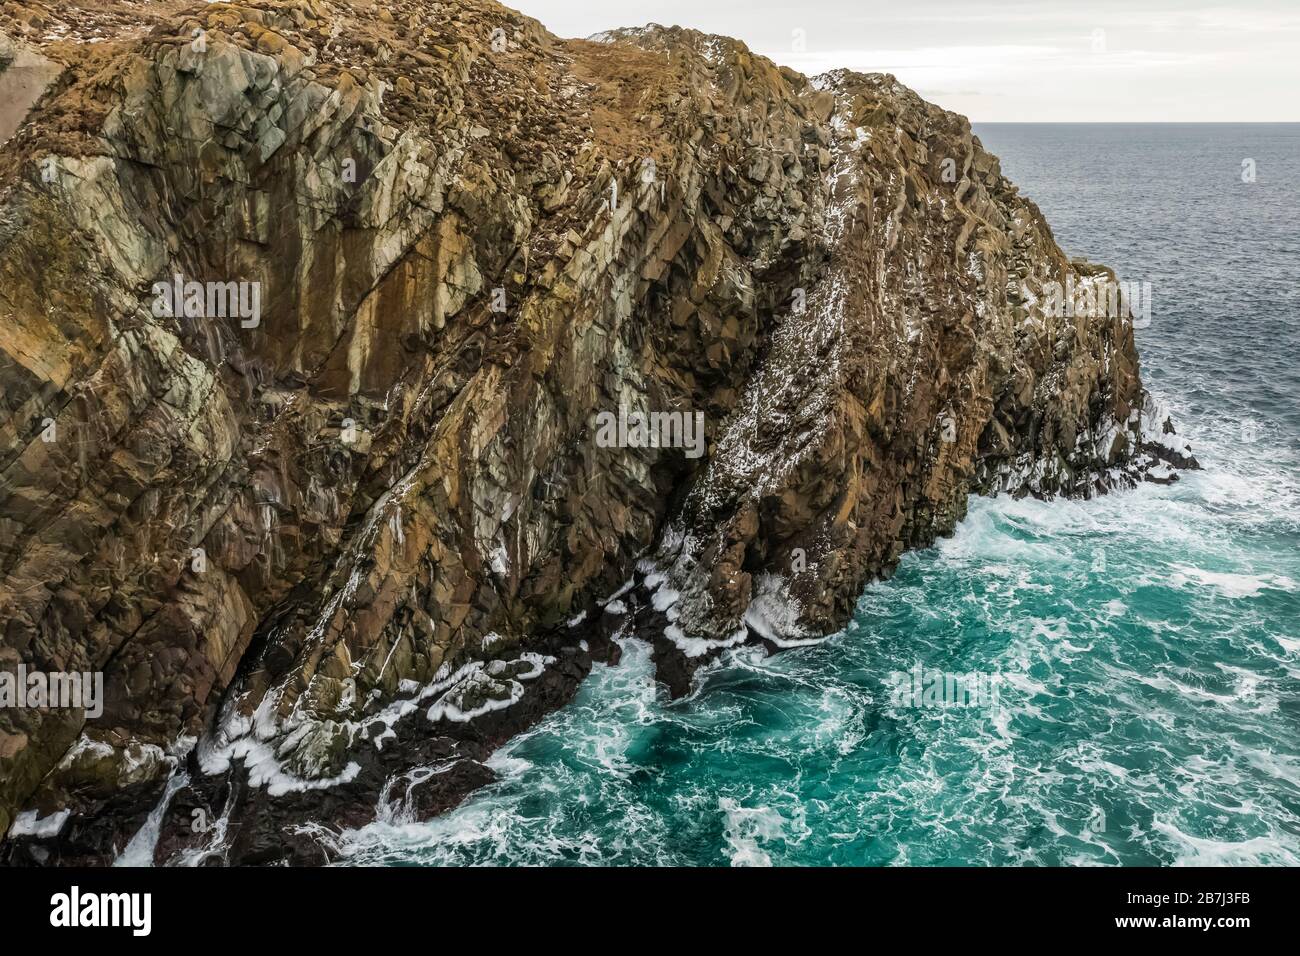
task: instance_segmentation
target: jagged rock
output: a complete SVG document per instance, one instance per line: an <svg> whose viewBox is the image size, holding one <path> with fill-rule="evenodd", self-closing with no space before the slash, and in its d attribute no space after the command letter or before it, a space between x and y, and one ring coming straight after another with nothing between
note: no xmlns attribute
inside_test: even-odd
<svg viewBox="0 0 1300 956"><path fill-rule="evenodd" d="M291 826L364 824L394 785L416 819L446 809L487 778L490 749L568 699L595 659L616 659L615 633L645 636L673 693L720 648L755 639L780 648L841 627L864 583L955 525L969 492L1085 496L1196 463L1140 384L1131 321L1119 315L1059 317L1033 292L1049 282L1114 280L1109 270L1066 258L1034 204L1019 195L961 117L928 104L887 75L835 72L812 81L725 38L661 26L566 42L490 0L463 0L450 10L399 0L383 16L346 0L198 5L71 2L4 6L0 17L0 90L20 48L51 66L34 102L0 118L17 126L0 153L0 666L104 672L104 714L90 721L80 709L0 710L0 833L25 816L0 851L9 862L107 862L164 794L158 860L317 863L328 854ZM599 443L599 415L688 412L665 442ZM230 308L159 308L161 291L189 281L216 285ZM417 783L409 774L438 762L454 769ZM683 430L702 414L697 455ZM223 825L193 830L195 809Z"/></svg>

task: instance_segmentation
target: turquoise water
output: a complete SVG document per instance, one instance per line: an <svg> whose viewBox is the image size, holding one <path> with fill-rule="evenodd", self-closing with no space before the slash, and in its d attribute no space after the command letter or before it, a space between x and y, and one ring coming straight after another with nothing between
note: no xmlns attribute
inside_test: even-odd
<svg viewBox="0 0 1300 956"><path fill-rule="evenodd" d="M1088 502L976 500L953 538L904 558L896 578L867 587L849 628L819 644L768 657L754 647L733 652L704 671L692 696L672 703L654 684L647 647L628 640L618 667L597 666L572 705L506 746L492 761L500 779L451 813L422 825L388 819L347 836L347 862L403 864L1300 864L1300 376L1300 125L1278 126L989 126L976 129L1014 181L1044 209L1066 251L1115 265L1124 278L1153 281L1156 318L1138 334L1146 381L1170 405L1206 469L1168 488L1154 485ZM892 698L888 676L919 664L927 670L995 675L1001 680L996 707L910 707ZM1244 157L1256 159L1257 182L1239 182Z"/></svg>

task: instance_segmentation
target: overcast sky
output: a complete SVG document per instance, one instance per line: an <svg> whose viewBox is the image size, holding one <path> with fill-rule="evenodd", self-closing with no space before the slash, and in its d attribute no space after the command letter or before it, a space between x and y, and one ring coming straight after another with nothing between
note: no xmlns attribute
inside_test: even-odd
<svg viewBox="0 0 1300 956"><path fill-rule="evenodd" d="M655 22L680 25L741 38L755 51L811 75L836 67L893 73L928 99L977 121L1300 121L1300 0L1240 0L1236 3L1166 0L786 0L504 0L563 37L586 36L605 29Z"/></svg>

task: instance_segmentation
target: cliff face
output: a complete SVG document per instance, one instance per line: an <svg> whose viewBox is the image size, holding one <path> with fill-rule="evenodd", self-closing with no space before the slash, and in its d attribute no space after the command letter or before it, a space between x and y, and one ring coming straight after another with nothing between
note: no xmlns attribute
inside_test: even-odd
<svg viewBox="0 0 1300 956"><path fill-rule="evenodd" d="M1110 271L1066 258L1034 204L1019 196L962 118L926 103L888 76L839 72L809 80L724 38L658 26L567 42L490 0L369 5L362 0L204 4L75 2L0 6L0 540L1 669L104 674L103 708L0 707L0 857L11 862L107 862L155 815L130 849L138 860L319 861L320 845L291 824L363 824L382 800L417 816L440 812L491 775L481 762L498 743L565 700L619 630L653 641L662 679L681 692L699 662L742 640L789 645L842 627L864 583L955 525L969 492L1085 496L1195 463L1140 386L1131 320L1104 308L1063 316L1042 294L1052 283L1109 284Z"/></svg>

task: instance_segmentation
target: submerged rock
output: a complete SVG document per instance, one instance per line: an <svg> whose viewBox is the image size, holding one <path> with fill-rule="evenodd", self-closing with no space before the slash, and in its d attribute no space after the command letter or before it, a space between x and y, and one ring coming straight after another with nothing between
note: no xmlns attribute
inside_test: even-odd
<svg viewBox="0 0 1300 956"><path fill-rule="evenodd" d="M838 71L810 80L725 38L658 26L566 42L491 0L386 4L389 18L354 0L187 4L75 3L5 5L0 12L0 80L34 101L3 114L14 130L0 150L0 667L104 673L102 715L76 707L0 708L0 834L24 819L0 848L8 862L108 862L147 829L143 857L191 863L320 862L330 856L329 828L442 812L489 778L490 750L567 700L596 660L616 660L618 633L647 638L671 692L684 693L699 662L742 641L797 645L843 626L864 583L955 526L971 493L1090 496L1196 463L1140 383L1132 320L1122 309L1052 309L1045 287L1114 283L1113 272L1063 255L1037 208L1014 189L963 118L927 103L886 75ZM16 64L40 66L20 84L7 77Z"/></svg>

